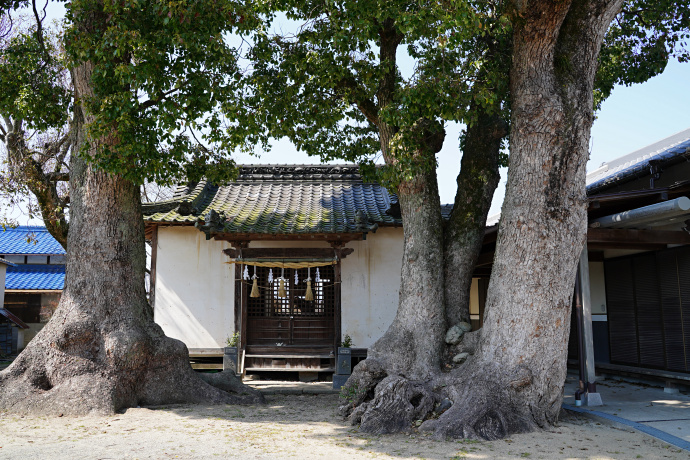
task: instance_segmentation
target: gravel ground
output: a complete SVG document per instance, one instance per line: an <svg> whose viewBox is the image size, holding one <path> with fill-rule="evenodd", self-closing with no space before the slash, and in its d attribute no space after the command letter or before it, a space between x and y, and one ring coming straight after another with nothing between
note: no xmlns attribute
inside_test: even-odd
<svg viewBox="0 0 690 460"><path fill-rule="evenodd" d="M265 406L199 406L183 405L149 408L137 408L112 416L58 417L21 416L0 413L0 459L166 459L170 458L191 459L228 458L255 459L351 459L368 458L391 459L628 459L689 459L688 453L636 432L619 429L567 414L558 427L551 430L514 436L500 441L480 442L467 440L435 441L422 433L376 436L367 435L348 425L336 415L337 395L269 395Z"/></svg>

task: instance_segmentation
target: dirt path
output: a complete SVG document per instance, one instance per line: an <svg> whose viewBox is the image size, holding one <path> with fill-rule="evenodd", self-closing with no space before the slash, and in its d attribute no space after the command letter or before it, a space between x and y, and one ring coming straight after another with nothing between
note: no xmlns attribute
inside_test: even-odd
<svg viewBox="0 0 690 460"><path fill-rule="evenodd" d="M276 395L267 397L267 406L180 406L132 409L112 417L95 416L74 418L22 417L0 413L0 459L166 459L170 458L191 459L228 458L255 459L352 459L367 458L390 459L501 459L505 458L556 459L689 459L688 453L637 433L613 428L570 416L554 430L517 436L493 442L457 441L434 441L419 433L405 435L371 436L361 434L338 418L335 413L337 395L312 395L290 396Z"/></svg>

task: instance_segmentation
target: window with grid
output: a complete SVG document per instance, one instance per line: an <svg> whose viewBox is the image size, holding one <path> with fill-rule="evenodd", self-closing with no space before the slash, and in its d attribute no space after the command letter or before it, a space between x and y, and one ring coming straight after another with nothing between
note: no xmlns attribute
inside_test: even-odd
<svg viewBox="0 0 690 460"><path fill-rule="evenodd" d="M314 300L310 301L305 300L307 285L308 269L285 269L284 275L285 279L284 285L286 293L285 297L278 297L280 268L273 268L274 283L268 283L269 267L256 267L256 273L260 289L260 297L247 297L247 314L251 317L281 317L285 316L306 317L333 317L335 309L335 290L334 286L335 276L334 266L319 267L320 275L320 282L315 281L316 269L311 267L312 289ZM295 270L298 274L298 283L295 283ZM253 274L253 268L250 268L249 272Z"/></svg>

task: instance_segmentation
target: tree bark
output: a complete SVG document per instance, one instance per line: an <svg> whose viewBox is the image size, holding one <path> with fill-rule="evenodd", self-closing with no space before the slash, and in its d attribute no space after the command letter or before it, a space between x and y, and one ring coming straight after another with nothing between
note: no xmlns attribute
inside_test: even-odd
<svg viewBox="0 0 690 460"><path fill-rule="evenodd" d="M437 438L455 437L493 439L549 426L556 422L560 411L565 374L570 305L577 261L586 236L585 175L589 134L593 117L593 83L598 54L605 32L623 0L575 0L560 2L522 2L514 5L514 48L511 72L512 123L510 168L483 328L480 336L471 336L474 354L459 368L446 372L428 367L429 372L404 376L390 372L391 366L377 355L357 366L346 386L347 400L340 411L367 432L407 431L415 420L425 420L420 429L432 431ZM406 235L416 235L416 231L405 229Z"/></svg>
<svg viewBox="0 0 690 460"><path fill-rule="evenodd" d="M0 373L0 409L14 412L77 415L92 413L111 414L126 407L175 403L254 403L263 401L259 393L245 386L224 383L224 389L237 388L233 395L209 385L199 379L189 365L187 350L183 343L165 336L153 319L147 304L144 287L145 258L143 221L141 215L139 189L131 182L96 169L88 164L78 155L72 155L70 184L71 214L65 288L57 310L49 322L29 344L10 367ZM90 63L85 63L72 70L76 102L92 97ZM86 142L84 127L90 120L88 112L78 105L75 112L78 128L77 148ZM90 140L88 154L92 155L103 143L117 143L117 131L107 138Z"/></svg>
<svg viewBox="0 0 690 460"><path fill-rule="evenodd" d="M436 435L494 438L517 432L547 427L556 422L560 411L565 374L571 300L577 262L586 237L585 179L589 134L593 117L593 83L598 54L605 32L622 1L583 1L527 4L516 12L513 61L511 73L512 117L510 167L482 333L477 352L463 368L462 386L450 381L448 393L456 404L437 420L426 422L423 428L434 430Z"/></svg>
<svg viewBox="0 0 690 460"><path fill-rule="evenodd" d="M470 291L472 276L481 248L484 237L486 221L496 187L500 179L499 168L499 157L502 139L507 135L507 126L498 114L490 114L475 105L470 109L477 114L477 121L468 126L461 164L461 169L457 179L457 190L453 208L444 232L444 284L447 322L449 326L470 321L469 311Z"/></svg>
<svg viewBox="0 0 690 460"><path fill-rule="evenodd" d="M443 274L442 229L439 197L435 171L430 171L398 185L398 196L404 223L404 246L398 309L395 319L384 335L371 347L371 357L387 363L391 372L420 377L427 377L439 367L445 327L443 295Z"/></svg>
<svg viewBox="0 0 690 460"><path fill-rule="evenodd" d="M370 348L367 359L357 367L345 386L344 392L354 396L341 407L342 413L349 415L352 423L360 423L363 431L374 433L390 433L405 430L419 417L426 415L436 402L433 393L426 383L440 369L446 328L443 281L443 228L434 158L442 145L445 134L442 126L421 119L412 129L417 148L413 155L418 165L419 174L400 183L397 190L403 222L404 244L398 309L394 320L383 336ZM382 135L382 149L388 162L395 164L395 152L389 146L398 144L399 136L410 134L397 131L396 137L385 143Z"/></svg>

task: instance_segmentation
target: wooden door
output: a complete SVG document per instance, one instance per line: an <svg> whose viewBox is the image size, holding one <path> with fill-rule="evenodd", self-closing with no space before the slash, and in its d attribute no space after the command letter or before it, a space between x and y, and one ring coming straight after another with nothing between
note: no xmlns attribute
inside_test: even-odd
<svg viewBox="0 0 690 460"><path fill-rule="evenodd" d="M316 269L311 269L313 301L305 301L307 269L285 269L285 297L278 297L280 268L273 268L274 283L268 284L269 267L256 267L260 287L260 297L253 298L245 295L245 302L247 314L247 346L312 347L330 346L334 343L335 333L336 280L334 266L319 267L320 281L315 281ZM298 275L298 283L294 282L296 270ZM252 266L249 273L253 273Z"/></svg>

